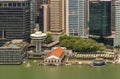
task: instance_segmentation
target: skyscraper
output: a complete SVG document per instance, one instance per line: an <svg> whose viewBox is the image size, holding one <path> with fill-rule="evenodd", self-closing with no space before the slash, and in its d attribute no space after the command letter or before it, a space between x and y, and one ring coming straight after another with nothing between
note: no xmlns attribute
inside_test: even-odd
<svg viewBox="0 0 120 79"><path fill-rule="evenodd" d="M44 5L45 4L49 4L50 0L43 0Z"/></svg>
<svg viewBox="0 0 120 79"><path fill-rule="evenodd" d="M120 0L115 0L115 5L114 3L115 9L115 33L114 46L119 46L120 48Z"/></svg>
<svg viewBox="0 0 120 79"><path fill-rule="evenodd" d="M86 37L86 33L87 21L87 12L88 14L87 9L87 0L66 0L66 33L69 35L76 35L77 36Z"/></svg>
<svg viewBox="0 0 120 79"><path fill-rule="evenodd" d="M40 7L39 10L39 30L43 32L45 31L43 30L44 28L44 7L42 5L43 5L42 3Z"/></svg>
<svg viewBox="0 0 120 79"><path fill-rule="evenodd" d="M112 0L111 3L111 29L114 33L115 29L115 8L114 3L115 5L115 0Z"/></svg>
<svg viewBox="0 0 120 79"><path fill-rule="evenodd" d="M35 28L36 18L37 20L36 13L36 4L35 0L30 0L30 22L31 32L33 32L33 29Z"/></svg>
<svg viewBox="0 0 120 79"><path fill-rule="evenodd" d="M50 29L49 25L50 27L49 21L50 23L49 14L49 4L45 4L45 2L42 6L43 10L43 20L42 18L43 22L43 32L46 33L50 30Z"/></svg>
<svg viewBox="0 0 120 79"><path fill-rule="evenodd" d="M29 0L0 0L0 44L2 44L7 41L9 41L13 39L22 39L26 41L29 41L30 39L29 40L30 36L30 9Z"/></svg>
<svg viewBox="0 0 120 79"><path fill-rule="evenodd" d="M90 7L89 11L90 9L90 14L89 19L90 17L89 22L89 29L90 35L106 36L110 36L111 34L111 0L90 0L89 9Z"/></svg>
<svg viewBox="0 0 120 79"><path fill-rule="evenodd" d="M41 0L33 0L35 1L36 11L36 22L39 23L39 13L40 3L43 1Z"/></svg>
<svg viewBox="0 0 120 79"><path fill-rule="evenodd" d="M50 31L55 33L62 32L63 31L62 27L64 27L64 23L63 22L64 18L64 14L62 12L64 11L62 7L64 6L64 0L50 0Z"/></svg>

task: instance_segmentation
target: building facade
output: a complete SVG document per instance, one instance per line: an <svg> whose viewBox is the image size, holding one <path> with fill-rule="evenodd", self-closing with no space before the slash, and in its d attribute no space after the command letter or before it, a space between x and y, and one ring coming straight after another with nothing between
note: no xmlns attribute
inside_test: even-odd
<svg viewBox="0 0 120 79"><path fill-rule="evenodd" d="M114 46L119 46L120 48L120 0L116 0L114 5L115 7L115 33Z"/></svg>
<svg viewBox="0 0 120 79"><path fill-rule="evenodd" d="M32 34L34 27L35 29L36 18L37 20L36 13L36 4L35 0L30 0L30 22L31 32Z"/></svg>
<svg viewBox="0 0 120 79"><path fill-rule="evenodd" d="M44 5L45 4L47 4L51 1L49 0L43 0Z"/></svg>
<svg viewBox="0 0 120 79"><path fill-rule="evenodd" d="M44 60L44 63L51 64L61 64L63 59L65 55L64 49L60 47L56 47L58 48L55 48L49 53L48 58L47 56Z"/></svg>
<svg viewBox="0 0 120 79"><path fill-rule="evenodd" d="M43 32L44 32L44 8L41 4L41 7L39 9L39 30Z"/></svg>
<svg viewBox="0 0 120 79"><path fill-rule="evenodd" d="M114 33L115 29L115 8L114 3L115 5L115 0L112 0L111 3L111 29Z"/></svg>
<svg viewBox="0 0 120 79"><path fill-rule="evenodd" d="M1 45L7 41L9 41L13 39L22 39L26 41L29 41L30 39L30 7L29 0L0 0L0 43Z"/></svg>
<svg viewBox="0 0 120 79"><path fill-rule="evenodd" d="M50 28L50 24L49 21L50 23L49 12L49 4L43 4L42 7L43 11L42 15L43 13L42 17L43 15L42 19L43 17L43 22L42 20L43 24L43 28L42 28L44 33L45 33L49 32Z"/></svg>
<svg viewBox="0 0 120 79"><path fill-rule="evenodd" d="M63 24L64 17L63 10L64 12L63 6L64 8L64 0L50 0L50 4L49 2L50 8L50 31L56 33L62 32L63 31L62 27L64 27L64 22Z"/></svg>
<svg viewBox="0 0 120 79"><path fill-rule="evenodd" d="M86 33L87 21L87 12L88 14L87 9L87 4L88 0L66 0L66 33L69 35L74 35L84 37L86 37Z"/></svg>
<svg viewBox="0 0 120 79"><path fill-rule="evenodd" d="M111 34L111 0L90 0L89 8L91 8L89 10L90 14L89 19L90 17L89 22L89 33L90 35L105 36L110 36Z"/></svg>
<svg viewBox="0 0 120 79"><path fill-rule="evenodd" d="M7 42L2 46L0 48L0 64L21 64L27 55L27 53L28 43L21 40L13 40L9 42Z"/></svg>

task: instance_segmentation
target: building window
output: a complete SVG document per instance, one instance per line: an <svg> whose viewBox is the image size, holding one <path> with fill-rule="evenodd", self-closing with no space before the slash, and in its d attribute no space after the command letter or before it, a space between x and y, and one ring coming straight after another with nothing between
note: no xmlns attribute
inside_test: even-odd
<svg viewBox="0 0 120 79"><path fill-rule="evenodd" d="M26 6L29 4L25 3Z"/></svg>
<svg viewBox="0 0 120 79"><path fill-rule="evenodd" d="M2 38L2 31L0 31L0 38Z"/></svg>
<svg viewBox="0 0 120 79"><path fill-rule="evenodd" d="M6 39L6 34L5 30L1 30L0 33L0 38L4 39L5 37Z"/></svg>
<svg viewBox="0 0 120 79"><path fill-rule="evenodd" d="M8 6L12 6L12 3L8 3Z"/></svg>
<svg viewBox="0 0 120 79"><path fill-rule="evenodd" d="M13 3L13 6L16 6L16 3Z"/></svg>
<svg viewBox="0 0 120 79"><path fill-rule="evenodd" d="M7 7L7 4L5 2L4 7Z"/></svg>
<svg viewBox="0 0 120 79"><path fill-rule="evenodd" d="M22 5L20 3L16 3L18 4L16 5L20 7Z"/></svg>
<svg viewBox="0 0 120 79"><path fill-rule="evenodd" d="M28 5L29 7L29 2Z"/></svg>
<svg viewBox="0 0 120 79"><path fill-rule="evenodd" d="M23 3L22 6L25 6L25 3Z"/></svg>
<svg viewBox="0 0 120 79"><path fill-rule="evenodd" d="M2 3L0 3L0 8L2 5Z"/></svg>

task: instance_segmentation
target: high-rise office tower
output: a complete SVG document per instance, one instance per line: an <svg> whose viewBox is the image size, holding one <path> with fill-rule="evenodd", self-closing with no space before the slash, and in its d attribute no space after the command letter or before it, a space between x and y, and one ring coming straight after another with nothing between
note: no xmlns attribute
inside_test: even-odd
<svg viewBox="0 0 120 79"><path fill-rule="evenodd" d="M2 44L7 41L9 41L13 39L22 39L26 41L29 41L30 39L29 40L30 36L30 9L29 0L0 0L0 44Z"/></svg>
<svg viewBox="0 0 120 79"><path fill-rule="evenodd" d="M90 18L89 21L89 31L90 35L95 35L104 37L102 36L110 36L111 34L111 0L90 0L89 8L90 12L90 16L88 17Z"/></svg>
<svg viewBox="0 0 120 79"><path fill-rule="evenodd" d="M49 13L50 9L49 6L49 0L43 0L43 2L40 7L40 14L39 19L40 31L45 32L43 33L47 33L50 29L49 27L50 23L49 25L50 20L49 15L50 11Z"/></svg>
<svg viewBox="0 0 120 79"><path fill-rule="evenodd" d="M40 4L41 0L35 0L35 4L36 8L35 11L36 9L36 23L39 23L39 12Z"/></svg>
<svg viewBox="0 0 120 79"><path fill-rule="evenodd" d="M64 5L64 0L50 0L50 31L54 33L58 33L59 31L59 33L63 31L64 23L65 19L63 18L65 18L63 13L64 11L64 7L63 9Z"/></svg>
<svg viewBox="0 0 120 79"><path fill-rule="evenodd" d="M30 22L31 32L32 34L34 27L35 29L36 18L37 20L36 13L36 4L35 0L30 0Z"/></svg>
<svg viewBox="0 0 120 79"><path fill-rule="evenodd" d="M39 20L40 12L40 7L43 1L44 0L30 0L31 12L30 11L31 15L31 16L35 16L35 23L39 23L40 18Z"/></svg>
<svg viewBox="0 0 120 79"><path fill-rule="evenodd" d="M111 3L111 29L114 33L115 29L115 8L114 3L115 5L115 0L112 0Z"/></svg>
<svg viewBox="0 0 120 79"><path fill-rule="evenodd" d="M39 6L40 4L39 9L39 30L43 32L44 32L44 24L43 26L44 22L44 9L43 4L47 4L47 0L39 0L40 3Z"/></svg>
<svg viewBox="0 0 120 79"><path fill-rule="evenodd" d="M66 0L66 33L69 35L74 35L84 37L86 37L86 33L87 21L87 12L88 14L87 10L88 12L87 7L88 0Z"/></svg>
<svg viewBox="0 0 120 79"><path fill-rule="evenodd" d="M39 21L40 31L41 31L45 33L49 32L50 30L50 26L49 28L50 24L50 17L49 19L50 15L50 10L49 3L50 5L50 0L43 0L43 2L40 7L40 15L39 13L40 17L39 15Z"/></svg>
<svg viewBox="0 0 120 79"><path fill-rule="evenodd" d="M43 24L43 28L42 28L44 33L47 33L50 29L49 25L50 27L49 21L50 23L49 14L49 4L44 3L43 5L42 3L43 14L42 12L43 16L43 20L42 18L43 22L42 20Z"/></svg>
<svg viewBox="0 0 120 79"><path fill-rule="evenodd" d="M114 19L115 23L115 33L114 46L119 46L120 48L120 0L115 0L114 6L115 8L115 21Z"/></svg>
<svg viewBox="0 0 120 79"><path fill-rule="evenodd" d="M31 25L32 33L34 28L35 28L35 24L38 23L39 23L40 19L41 21L43 20L39 17L42 17L41 12L42 12L40 7L43 1L41 0L30 0L30 13ZM40 22L40 24L41 24L41 23Z"/></svg>
<svg viewBox="0 0 120 79"><path fill-rule="evenodd" d="M44 5L45 4L49 4L50 0L43 0Z"/></svg>
<svg viewBox="0 0 120 79"><path fill-rule="evenodd" d="M43 26L44 22L44 7L42 5L43 5L42 3L40 7L39 10L39 30L43 32L44 32L43 30L44 28L44 24Z"/></svg>
<svg viewBox="0 0 120 79"><path fill-rule="evenodd" d="M66 33L66 0L62 0L62 27L63 33Z"/></svg>

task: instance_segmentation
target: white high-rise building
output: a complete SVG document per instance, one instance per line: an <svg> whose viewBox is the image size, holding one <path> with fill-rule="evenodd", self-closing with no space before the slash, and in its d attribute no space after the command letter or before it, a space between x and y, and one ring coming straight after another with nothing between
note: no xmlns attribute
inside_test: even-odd
<svg viewBox="0 0 120 79"><path fill-rule="evenodd" d="M86 37L86 33L87 29L86 30L87 24L87 19L88 21L87 17L88 18L87 12L88 14L88 10L87 3L88 5L88 0L66 0L66 33L69 35L74 35L84 37Z"/></svg>

